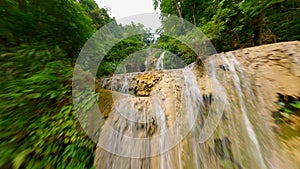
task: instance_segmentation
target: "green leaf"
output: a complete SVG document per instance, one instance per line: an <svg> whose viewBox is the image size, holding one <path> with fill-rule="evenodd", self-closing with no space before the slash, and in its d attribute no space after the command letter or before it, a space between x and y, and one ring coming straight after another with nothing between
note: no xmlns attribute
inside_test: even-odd
<svg viewBox="0 0 300 169"><path fill-rule="evenodd" d="M284 113L291 113L293 112L289 109L285 107L282 108L282 109Z"/></svg>
<svg viewBox="0 0 300 169"><path fill-rule="evenodd" d="M282 116L288 119L290 119L290 115L289 114L284 112L280 112Z"/></svg>
<svg viewBox="0 0 300 169"><path fill-rule="evenodd" d="M291 103L289 104L295 108L300 109L300 101L295 101L295 103Z"/></svg>
<svg viewBox="0 0 300 169"><path fill-rule="evenodd" d="M19 168L22 164L23 163L25 158L28 154L32 152L32 150L28 149L27 149L23 151L16 156L13 160L13 168L15 169L19 169Z"/></svg>
<svg viewBox="0 0 300 169"><path fill-rule="evenodd" d="M41 97L41 93L31 93L30 95L29 93L26 97L30 99L36 99Z"/></svg>

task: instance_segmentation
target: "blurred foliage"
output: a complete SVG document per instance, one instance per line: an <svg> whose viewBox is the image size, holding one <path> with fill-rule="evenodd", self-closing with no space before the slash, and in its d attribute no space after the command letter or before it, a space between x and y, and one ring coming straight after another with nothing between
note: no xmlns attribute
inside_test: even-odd
<svg viewBox="0 0 300 169"><path fill-rule="evenodd" d="M84 169L93 167L95 144L86 134L77 120L77 114L72 103L72 77L75 60L86 41L100 28L115 19L109 17L107 10L99 7L93 0L53 0L49 1L39 0L1 0L0 5L0 59L1 63L0 82L0 97L1 101L0 110L0 168L26 168L31 169L50 168L80 168ZM143 34L130 37L121 41L108 53L99 69L99 76L115 72L117 64L134 51L139 51L154 41L146 29ZM133 24L128 26L119 25L116 34L120 36L127 31L145 30L143 26ZM87 100L81 104L80 110L87 111L92 102ZM91 93L96 96L96 93Z"/></svg>
<svg viewBox="0 0 300 169"><path fill-rule="evenodd" d="M100 9L94 1L54 0L49 1L39 0L1 0L0 5L0 77L0 97L1 101L0 108L0 168L26 168L30 169L51 168L93 168L94 153L96 145L88 137L81 127L77 119L77 115L72 104L72 98L71 89L73 69L75 59L84 43L99 27L112 20L105 9Z"/></svg>
<svg viewBox="0 0 300 169"><path fill-rule="evenodd" d="M1 70L6 70L1 73L1 106L0 125L1 131L0 140L0 149L1 153L0 162L0 168L92 168L95 144L89 139L81 128L77 120L76 113L73 108L71 94L72 61L66 58L62 59L66 55L59 49L49 49L48 45L24 45L11 49L11 53L1 53L1 61L6 61L1 66Z"/></svg>
<svg viewBox="0 0 300 169"><path fill-rule="evenodd" d="M273 117L275 118L275 122L279 124L283 123L284 122L289 122L291 119L291 115L295 115L300 116L300 100L299 98L295 98L288 96L279 95L279 99L277 103L277 104L279 107L279 111L273 113Z"/></svg>

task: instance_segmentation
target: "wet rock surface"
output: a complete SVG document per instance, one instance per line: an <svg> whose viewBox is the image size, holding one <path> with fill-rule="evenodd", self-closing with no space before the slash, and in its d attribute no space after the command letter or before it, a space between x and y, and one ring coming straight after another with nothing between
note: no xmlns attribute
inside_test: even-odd
<svg viewBox="0 0 300 169"><path fill-rule="evenodd" d="M277 149L276 143L269 143L276 137L269 128L275 125L271 112L279 110L275 103L278 98L278 93L298 98L300 94L300 42L286 42L249 48L225 53L216 54L202 62L205 66L195 64L192 70L193 76L183 76L182 69L174 70L152 71L137 73L121 74L102 80L101 85L104 89L113 91L117 93L118 99L113 99L110 106L102 105L108 123L117 131L121 132L125 135L143 138L149 138L161 134L161 124L154 108L153 98L159 96L158 101L162 109L166 127L174 126L179 118L184 116L196 106L194 103L200 103L200 114L196 125L201 127L205 125L204 119L208 117L209 113L213 114L219 111L218 106L226 96L229 106L224 108L220 123L213 135L203 143L196 141L200 135L198 130L192 131L180 142L167 153L158 156L139 158L131 158L121 157L98 147L96 152L95 163L96 168L201 168L250 168L254 166L262 168L270 168L273 164L280 168L297 168L300 143L298 137L294 137L290 140L283 140L281 150ZM131 145L125 146L121 144L115 146L123 147L123 151L144 154L159 149L159 145L150 145L144 143L140 145ZM196 79L196 86L201 92L201 97L193 97L197 100L190 100L191 104L185 104L195 93L186 88L192 77ZM108 143L116 140L110 140L111 134L107 128L103 128L100 137ZM218 81L226 83L225 89L215 88ZM213 57L215 68L209 68L209 59ZM132 110L126 110L127 105L132 105ZM220 119L212 115L213 122ZM256 135L252 135L250 130L256 131ZM116 137L122 143L123 137ZM118 102L127 97L126 101ZM221 90L226 91L223 96ZM251 137L258 139L251 141ZM238 90L244 91L241 95ZM259 148L258 143L264 146ZM245 106L246 111L240 106ZM259 154L264 158L259 159ZM133 118L131 112L135 112ZM263 121L268 123L261 125ZM138 149L143 145L144 149ZM119 106L119 110L114 108ZM128 121L123 121L125 117Z"/></svg>
<svg viewBox="0 0 300 169"><path fill-rule="evenodd" d="M295 42L286 42L274 44L260 46L247 49L244 49L232 52L236 57L244 66L247 71L255 80L257 89L260 97L264 100L266 108L272 111L275 109L274 104L277 100L278 96L278 93L295 97L300 97L300 41Z"/></svg>

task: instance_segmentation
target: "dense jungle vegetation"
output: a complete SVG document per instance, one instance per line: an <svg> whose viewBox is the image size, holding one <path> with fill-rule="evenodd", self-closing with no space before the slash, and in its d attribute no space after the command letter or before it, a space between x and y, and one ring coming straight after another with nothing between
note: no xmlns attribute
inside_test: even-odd
<svg viewBox="0 0 300 169"><path fill-rule="evenodd" d="M29 169L52 168L92 168L95 146L82 129L76 118L76 113L72 104L71 88L73 68L77 57L82 47L92 34L107 23L114 21L107 9L99 8L97 4L92 0L0 0L0 59L1 63L0 82L0 133L0 168L25 168ZM175 15L191 22L206 34L213 43L218 52L231 50L258 45L283 41L300 40L300 1L294 0L213 0L209 1L199 0L154 0L154 7L164 13ZM165 36L158 37L156 42L145 28L145 33L127 38L116 45L106 56L100 66L98 72L99 77L113 73L120 62L131 53L142 50L154 43L155 47L167 50L178 55L188 63L194 61L195 57L193 52L187 47L173 39ZM144 29L142 25L135 25L124 26L125 29Z"/></svg>

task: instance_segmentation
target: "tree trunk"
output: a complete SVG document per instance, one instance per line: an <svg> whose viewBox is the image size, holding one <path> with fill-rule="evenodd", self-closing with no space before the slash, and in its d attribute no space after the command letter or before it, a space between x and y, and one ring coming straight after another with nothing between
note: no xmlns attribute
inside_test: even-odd
<svg viewBox="0 0 300 169"><path fill-rule="evenodd" d="M182 11L181 6L181 1L178 1L176 5L177 11L179 16L182 21L183 21Z"/></svg>
<svg viewBox="0 0 300 169"><path fill-rule="evenodd" d="M254 45L257 46L262 45L262 27L264 22L265 14L264 12L261 12L257 17L253 23L254 28L253 29L254 36L253 39Z"/></svg>
<svg viewBox="0 0 300 169"><path fill-rule="evenodd" d="M197 26L195 14L196 4L196 0L194 0L193 8L192 11L193 21L195 26Z"/></svg>
<svg viewBox="0 0 300 169"><path fill-rule="evenodd" d="M24 11L26 7L26 1L24 0L18 0L18 6L20 10L20 11Z"/></svg>
<svg viewBox="0 0 300 169"><path fill-rule="evenodd" d="M1 43L3 47L4 45L5 49L7 46L6 41L0 37L0 45Z"/></svg>

